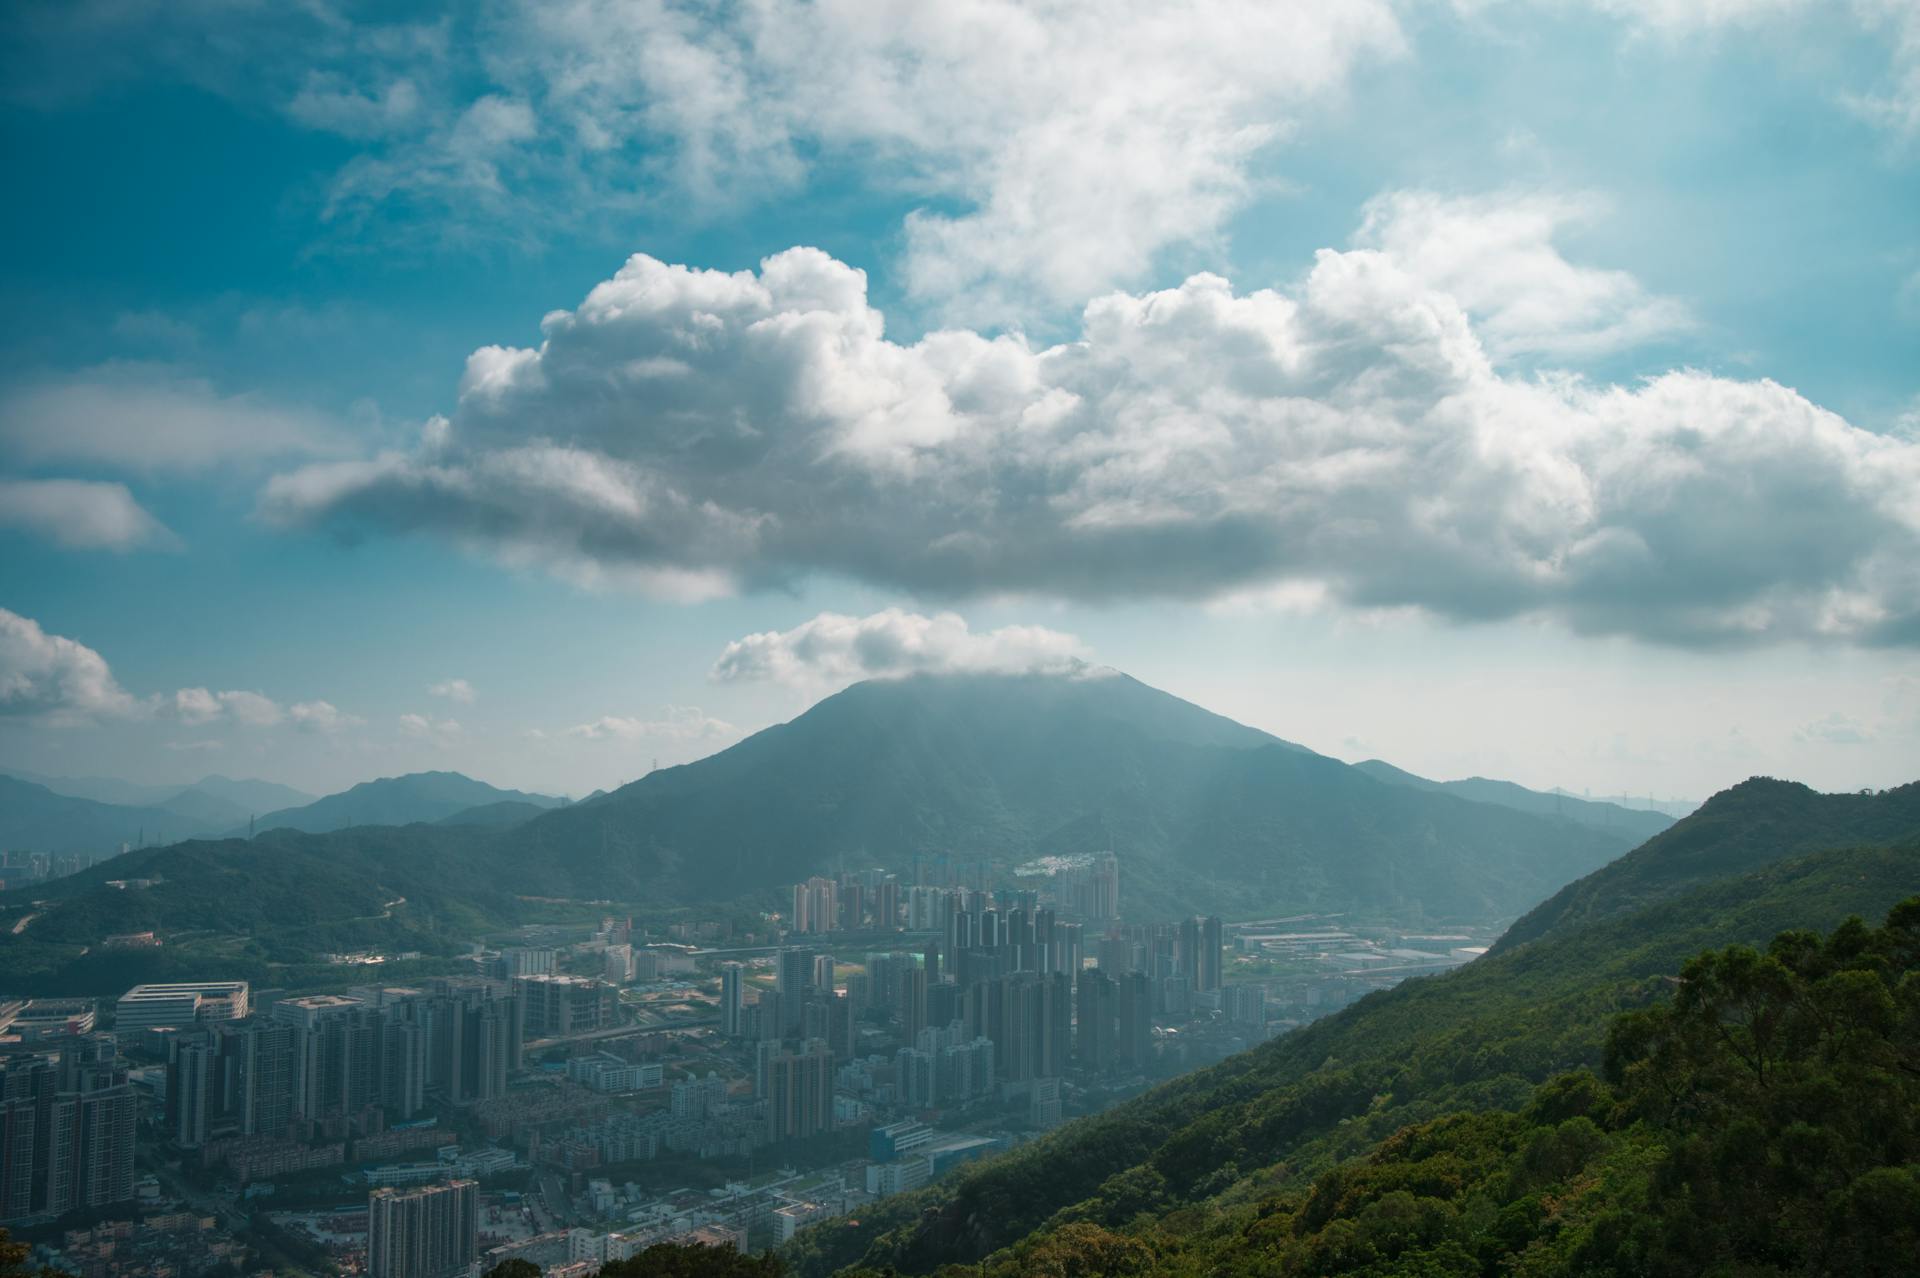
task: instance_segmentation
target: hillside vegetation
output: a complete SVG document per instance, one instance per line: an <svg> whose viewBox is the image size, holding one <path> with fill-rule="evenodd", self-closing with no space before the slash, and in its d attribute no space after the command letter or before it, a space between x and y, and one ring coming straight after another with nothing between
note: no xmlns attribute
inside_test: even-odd
<svg viewBox="0 0 1920 1278"><path fill-rule="evenodd" d="M984 1261L1013 1246L1036 1247L1070 1227L1135 1237L1146 1227L1203 1230L1267 1201L1304 1191L1319 1174L1366 1154L1400 1129L1455 1114L1522 1113L1538 1087L1561 1072L1602 1067L1610 1018L1662 1004L1690 955L1728 943L1762 944L1783 930L1835 926L1852 914L1877 918L1920 886L1919 821L1896 843L1840 848L1784 860L1753 856L1761 868L1669 889L1663 900L1637 872L1624 877L1629 890L1644 894L1631 912L1601 911L1595 922L1490 956L1448 976L1409 982L1224 1063L1176 1081L1103 1115L1077 1122L1035 1144L863 1213L858 1224L832 1222L801 1235L788 1255L804 1273L821 1273L857 1264L928 1274L950 1263ZM1790 807L1823 808L1811 790L1756 781L1717 797L1703 814L1731 840L1746 811L1764 828ZM1874 801L1901 811L1911 796L1897 791ZM1596 876L1596 900L1605 899L1604 877Z"/></svg>
<svg viewBox="0 0 1920 1278"><path fill-rule="evenodd" d="M1162 1203L1117 1220L1082 1212L1055 1221L980 1265L941 1270L997 1278L1050 1274L1369 1276L1638 1274L1690 1278L1695 1275L1911 1275L1920 1241L1920 896L1895 908L1879 930L1850 919L1826 938L1804 929L1781 933L1763 952L1744 945L1706 952L1683 965L1671 1000L1614 1017L1606 1030L1601 1075L1581 1069L1538 1083L1513 1110L1470 1110L1408 1122L1361 1156L1275 1190L1242 1193L1203 1212Z"/></svg>

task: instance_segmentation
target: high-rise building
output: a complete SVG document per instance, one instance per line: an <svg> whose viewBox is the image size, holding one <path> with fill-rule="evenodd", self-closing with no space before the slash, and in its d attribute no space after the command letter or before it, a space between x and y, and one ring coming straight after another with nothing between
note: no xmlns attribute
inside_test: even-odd
<svg viewBox="0 0 1920 1278"><path fill-rule="evenodd" d="M1266 1023L1266 990L1261 986L1253 984L1238 984L1226 988L1225 1006L1230 1020L1234 1024L1262 1030Z"/></svg>
<svg viewBox="0 0 1920 1278"><path fill-rule="evenodd" d="M789 931L802 934L819 934L834 930L838 925L838 887L832 880L817 876L793 887L793 913Z"/></svg>
<svg viewBox="0 0 1920 1278"><path fill-rule="evenodd" d="M812 961L811 985L815 991L830 996L836 991L836 962L831 954L817 954Z"/></svg>
<svg viewBox="0 0 1920 1278"><path fill-rule="evenodd" d="M1121 976L1118 981L1117 1016L1117 1059L1121 1066L1131 1069L1143 1069L1150 1063L1152 1022L1150 983L1146 973L1135 971Z"/></svg>
<svg viewBox="0 0 1920 1278"><path fill-rule="evenodd" d="M1198 987L1201 943L1200 932L1200 921L1196 916L1181 920L1178 926L1175 960L1175 974L1181 977L1190 989Z"/></svg>
<svg viewBox="0 0 1920 1278"><path fill-rule="evenodd" d="M476 1257L479 1225L477 1183L471 1180L454 1180L447 1183L409 1188L378 1188L369 1195L367 1278L450 1278L465 1271Z"/></svg>
<svg viewBox="0 0 1920 1278"><path fill-rule="evenodd" d="M909 965L900 973L898 1013L903 1035L907 1041L913 1041L928 1024L928 974L924 967Z"/></svg>
<svg viewBox="0 0 1920 1278"><path fill-rule="evenodd" d="M247 1022L240 1031L240 1122L243 1135L285 1137L294 1115L295 1077L299 1058L297 1032L292 1025L257 1019Z"/></svg>
<svg viewBox="0 0 1920 1278"><path fill-rule="evenodd" d="M1200 991L1212 991L1220 989L1222 984L1223 927L1219 916L1209 916L1201 922L1196 987Z"/></svg>
<svg viewBox="0 0 1920 1278"><path fill-rule="evenodd" d="M830 1130L833 1125L833 1056L825 1041L812 1040L797 1052L779 1052L766 1059L767 1139L772 1142L811 1137Z"/></svg>
<svg viewBox="0 0 1920 1278"><path fill-rule="evenodd" d="M813 977L814 950L802 948L788 948L780 951L777 956L776 977L776 992L786 998L794 1000L797 1016L797 1007Z"/></svg>
<svg viewBox="0 0 1920 1278"><path fill-rule="evenodd" d="M612 1027L616 1022L618 1002L615 988L602 979L549 973L516 977L513 983L514 992L523 1002L523 1031L528 1038L560 1037Z"/></svg>
<svg viewBox="0 0 1920 1278"><path fill-rule="evenodd" d="M133 1199L134 1139L137 1105L125 1071L119 1064L113 1035L91 1035L65 1042L57 1050L0 1057L0 1222L117 1204Z"/></svg>
<svg viewBox="0 0 1920 1278"><path fill-rule="evenodd" d="M720 1010L721 1032L728 1037L738 1037L742 1032L742 1017L744 1006L743 968L739 962L728 962L721 965Z"/></svg>
<svg viewBox="0 0 1920 1278"><path fill-rule="evenodd" d="M1116 1063L1118 983L1100 970L1088 969L1079 974L1076 1016L1076 1058L1080 1068L1088 1073L1099 1074L1110 1072Z"/></svg>

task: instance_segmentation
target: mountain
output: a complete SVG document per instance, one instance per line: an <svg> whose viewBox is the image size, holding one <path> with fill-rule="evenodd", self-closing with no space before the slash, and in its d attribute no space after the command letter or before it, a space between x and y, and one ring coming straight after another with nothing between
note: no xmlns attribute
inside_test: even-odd
<svg viewBox="0 0 1920 1278"><path fill-rule="evenodd" d="M270 812L309 804L315 801L315 796L290 786L254 778L234 779L214 774L200 779L189 789L224 800L247 813Z"/></svg>
<svg viewBox="0 0 1920 1278"><path fill-rule="evenodd" d="M152 784L133 782L118 778L97 776L67 777L43 774L24 768L6 767L0 772L43 787L59 795L119 806L155 806L188 787L178 784Z"/></svg>
<svg viewBox="0 0 1920 1278"><path fill-rule="evenodd" d="M1574 821L1597 828L1621 832L1637 841L1648 838L1672 826L1674 818L1663 813L1631 808L1613 802L1581 800L1558 792L1546 793L1531 790L1511 782L1478 777L1444 782L1432 781L1403 770L1381 760L1368 760L1353 766L1380 781L1441 793L1447 793L1478 802L1489 803L1556 819Z"/></svg>
<svg viewBox="0 0 1920 1278"><path fill-rule="evenodd" d="M524 803L547 810L566 802L558 798L498 788L454 772L422 772L360 783L343 792L324 797L303 806L270 812L258 818L254 827L260 831L283 828L314 832L332 831L354 826L383 825L399 826L419 822L435 822L471 808L506 801Z"/></svg>
<svg viewBox="0 0 1920 1278"><path fill-rule="evenodd" d="M444 826L506 827L520 824L549 810L542 805L522 800L504 800L464 809L433 823Z"/></svg>
<svg viewBox="0 0 1920 1278"><path fill-rule="evenodd" d="M11 767L0 771L42 786L56 794L116 805L173 808L172 800L192 793L224 801L237 808L242 818L251 813L288 808L312 802L315 797L293 787L256 779L232 779L214 773L189 784L175 783L149 784L108 777L57 777ZM205 800L194 798L187 800L188 807Z"/></svg>
<svg viewBox="0 0 1920 1278"><path fill-rule="evenodd" d="M328 965L325 954L351 950L417 951L442 957L463 951L475 936L523 919L528 911L490 875L472 872L473 829L414 826L362 826L321 837L286 828L262 832L256 838L191 841L134 851L76 874L18 891L0 893L0 970L10 993L107 996L141 981L203 979L210 966L230 977L278 987L337 983L341 969ZM167 943L156 949L115 949L98 944L107 935L148 930L160 932ZM389 963L382 976L402 980L407 965Z"/></svg>
<svg viewBox="0 0 1920 1278"><path fill-rule="evenodd" d="M1565 887L1517 921L1495 945L1496 950L1514 947L1591 922L1624 913L1693 885L1823 847L1893 841L1920 827L1920 783L1878 793L1821 794L1797 783L1757 777L1715 797L1693 815L1597 872Z"/></svg>
<svg viewBox="0 0 1920 1278"><path fill-rule="evenodd" d="M122 843L156 842L188 836L215 828L201 819L162 807L118 805L59 794L42 785L0 774L0 847L10 850L53 852L86 852L97 856L116 853Z"/></svg>
<svg viewBox="0 0 1920 1278"><path fill-rule="evenodd" d="M541 816L504 834L502 862L553 894L692 902L726 900L836 869L873 865L909 870L916 857L990 858L1009 865L1043 854L1113 850L1120 859L1123 907L1137 917L1198 910L1231 913L1277 909L1423 913L1436 919L1516 916L1564 883L1607 862L1638 841L1630 835L1377 780L1360 770L1217 715L1119 674L1095 676L947 675L860 683L708 759L655 772L599 799Z"/></svg>
<svg viewBox="0 0 1920 1278"><path fill-rule="evenodd" d="M246 820L249 814L247 809L227 799L194 787L180 791L157 805L190 821L200 830L224 830Z"/></svg>
<svg viewBox="0 0 1920 1278"><path fill-rule="evenodd" d="M1520 1267L1474 1254L1566 1231L1565 1240L1624 1238L1639 1210L1703 1199L1699 1177L1719 1165L1730 1187L1779 1167L1824 1164L1837 1147L1803 1130L1798 1153L1734 1154L1672 1171L1664 1188L1626 1206L1609 1233L1573 1205L1597 1186L1635 1185L1666 1154L1661 1131L1611 1134L1634 1119L1632 1096L1602 1096L1597 1080L1556 1080L1556 1075L1605 1065L1609 1028L1623 1014L1666 1006L1677 974L1704 947L1762 943L1788 929L1833 928L1853 914L1877 920L1920 887L1920 784L1864 799L1864 810L1799 787L1761 780L1722 793L1663 838L1682 845L1697 837L1718 848L1718 873L1594 875L1584 913L1447 975L1408 981L1307 1026L934 1184L800 1234L785 1254L801 1274L820 1275L854 1264L913 1275L987 1260L983 1272L1365 1273L1620 1272L1617 1266ZM1359 1247L1358 1235L1388 1221L1358 1218L1382 1193L1410 1190L1381 1209L1399 1213L1400 1248L1452 1239L1465 1252L1448 1262L1397 1268ZM1857 982L1793 993L1797 1016L1824 1002L1829 1020L1866 1014L1881 1034L1898 1023L1890 989L1884 1016ZM1528 1134L1525 1124L1574 1095L1592 1096L1595 1132ZM1519 1115L1520 1133L1495 1150L1448 1144L1444 1132L1468 1130L1478 1116ZM1316 1261L1271 1265L1272 1254L1348 1215L1356 1218ZM1860 932L1843 932L1825 969L1860 961L1900 976ZM1863 1078L1852 1086L1777 1087L1778 1098L1806 1108L1874 1090ZM1093 1245L1126 1265L1076 1266L1040 1254ZM1716 1010L1699 1050L1747 1041ZM1496 1157L1516 1159L1512 1180L1468 1198ZM1733 1074L1703 1083L1702 1100L1737 1088L1743 1066L1729 1060ZM1645 1040L1645 1023L1629 1020L1621 1068ZM1748 1011L1779 986L1760 984L1735 993ZM1808 1184L1842 1189L1872 1162ZM1181 1265L1173 1258L1216 1245L1232 1254ZM1782 954L1819 956L1799 932ZM1856 841L1865 826L1898 832L1875 844ZM1634 1272L1699 1272L1713 1266L1629 1267ZM1616 1163L1594 1168L1589 1160L1618 1141ZM1910 921L1903 952L1909 967L1920 955ZM1787 842L1812 850L1782 859L1766 851ZM1890 1188L1896 1202L1914 1202L1919 1186ZM1388 1166L1401 1176L1364 1193ZM1578 1105L1553 1116L1553 1125L1587 1110ZM1784 1035L1770 1049L1785 1054L1796 1045ZM1555 1147L1577 1135L1585 1153ZM1824 1043L1833 1025L1799 1043Z"/></svg>

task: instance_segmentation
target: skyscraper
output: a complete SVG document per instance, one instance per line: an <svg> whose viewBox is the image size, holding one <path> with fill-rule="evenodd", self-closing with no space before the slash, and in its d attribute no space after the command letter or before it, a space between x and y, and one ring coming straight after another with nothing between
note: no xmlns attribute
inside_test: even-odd
<svg viewBox="0 0 1920 1278"><path fill-rule="evenodd" d="M788 948L780 951L777 957L776 978L776 990L784 999L793 999L796 1009L813 977L814 951L803 948Z"/></svg>
<svg viewBox="0 0 1920 1278"><path fill-rule="evenodd" d="M744 1006L743 968L739 962L726 962L721 967L720 1011L721 1031L725 1036L738 1037L742 1031L742 1017Z"/></svg>
<svg viewBox="0 0 1920 1278"><path fill-rule="evenodd" d="M1220 990L1222 983L1223 925L1219 916L1207 916L1200 925L1200 946L1198 956L1196 988L1203 991Z"/></svg>
<svg viewBox="0 0 1920 1278"><path fill-rule="evenodd" d="M0 1223L28 1215L56 1215L76 1209L106 1207L133 1198L135 1100L124 1069L119 1065L113 1035L93 1035L71 1040L56 1052L15 1055L0 1059Z"/></svg>
<svg viewBox="0 0 1920 1278"><path fill-rule="evenodd" d="M1133 1069L1144 1069L1150 1061L1152 1028L1150 982L1145 973L1136 971L1121 976L1118 981L1117 1020L1117 1057L1121 1065Z"/></svg>
<svg viewBox="0 0 1920 1278"><path fill-rule="evenodd" d="M374 1190L369 1198L367 1278L450 1278L469 1267L476 1256L478 1233L478 1195L476 1181L456 1180L442 1184L403 1189L385 1188Z"/></svg>
<svg viewBox="0 0 1920 1278"><path fill-rule="evenodd" d="M779 1052L766 1060L767 1139L772 1142L810 1137L831 1130L833 1123L833 1057L825 1041L809 1041L800 1052Z"/></svg>
<svg viewBox="0 0 1920 1278"><path fill-rule="evenodd" d="M1089 1073L1097 1074L1109 1072L1115 1064L1118 984L1103 972L1089 968L1079 974L1076 1019L1076 1056L1079 1067Z"/></svg>

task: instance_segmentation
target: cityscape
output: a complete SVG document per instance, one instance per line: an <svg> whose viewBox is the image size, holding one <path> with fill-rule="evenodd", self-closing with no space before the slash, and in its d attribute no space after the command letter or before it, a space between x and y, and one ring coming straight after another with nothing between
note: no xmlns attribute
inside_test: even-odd
<svg viewBox="0 0 1920 1278"><path fill-rule="evenodd" d="M584 926L532 925L494 945L477 941L451 972L411 986L380 984L378 961L344 962L338 990L295 994L229 981L137 985L113 1001L35 998L0 1001L0 1222L16 1227L103 1210L117 1219L65 1231L41 1244L44 1262L87 1278L133 1278L163 1264L184 1276L267 1262L388 1278L483 1272L514 1258L572 1278L660 1243L730 1243L745 1253L782 1245L806 1226L922 1186L956 1169L1415 976L1450 970L1484 953L1485 934L1421 933L1316 914L1225 924L1218 915L1148 923L1124 919L1120 858L1103 852L1018 866L996 887L990 864L919 857L910 876L870 869L792 884L789 908L746 928L678 923L657 934L612 916Z"/></svg>

